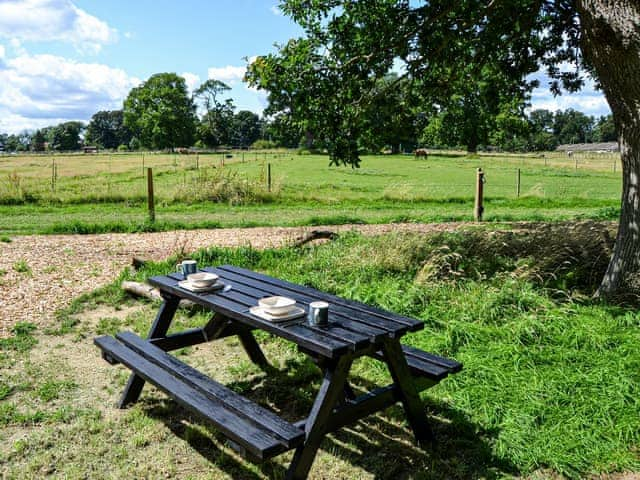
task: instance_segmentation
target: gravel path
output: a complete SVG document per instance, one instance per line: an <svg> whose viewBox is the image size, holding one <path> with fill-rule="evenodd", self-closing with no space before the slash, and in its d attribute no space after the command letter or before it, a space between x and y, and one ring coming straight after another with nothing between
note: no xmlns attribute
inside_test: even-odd
<svg viewBox="0 0 640 480"><path fill-rule="evenodd" d="M255 248L264 248L284 245L308 231L329 229L335 231L356 230L368 235L392 232L417 232L430 233L455 230L464 224L458 223L436 224L343 225L339 226L280 228L276 227L179 231L135 234L69 235L39 235L14 237L11 243L0 243L0 337L7 336L14 323L28 321L42 327L52 325L55 311L69 304L71 300L83 293L89 292L112 281L130 263L133 256L149 259L160 260L180 251L189 252L208 246L251 246Z"/></svg>

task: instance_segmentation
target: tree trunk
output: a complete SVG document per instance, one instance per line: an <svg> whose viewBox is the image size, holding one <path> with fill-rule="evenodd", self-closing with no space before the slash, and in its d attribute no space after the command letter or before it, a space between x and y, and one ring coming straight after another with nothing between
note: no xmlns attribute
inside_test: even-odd
<svg viewBox="0 0 640 480"><path fill-rule="evenodd" d="M613 115L618 135L621 152L623 183L620 221L615 245L609 265L596 295L601 298L610 299L639 293L640 253L640 32L637 25L640 14L640 3L636 0L578 0L577 4L582 30L582 49L586 59L594 66Z"/></svg>

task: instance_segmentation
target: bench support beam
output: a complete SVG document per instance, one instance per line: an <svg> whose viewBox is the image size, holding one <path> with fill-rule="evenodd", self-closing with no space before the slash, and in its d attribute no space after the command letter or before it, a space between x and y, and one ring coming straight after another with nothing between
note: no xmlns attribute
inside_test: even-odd
<svg viewBox="0 0 640 480"><path fill-rule="evenodd" d="M353 359L351 355L344 355L335 362L329 362L324 372L324 377L319 391L309 416L305 424L306 440L304 444L296 449L294 456L286 475L286 480L295 480L306 479L321 442L327 431L328 422L332 415L334 407L344 394L344 388Z"/></svg>
<svg viewBox="0 0 640 480"><path fill-rule="evenodd" d="M147 339L161 338L165 337L171 322L179 305L180 298L163 294L164 301L161 306L149 332ZM118 404L119 409L125 408L130 404L134 403L138 400L145 382L145 380L134 373L132 373L129 379Z"/></svg>

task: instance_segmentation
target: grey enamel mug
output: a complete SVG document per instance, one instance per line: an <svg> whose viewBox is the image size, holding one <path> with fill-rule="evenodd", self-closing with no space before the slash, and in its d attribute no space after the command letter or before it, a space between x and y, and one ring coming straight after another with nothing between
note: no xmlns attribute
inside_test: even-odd
<svg viewBox="0 0 640 480"><path fill-rule="evenodd" d="M197 262L194 260L185 260L177 265L177 271L182 273L185 278L189 275L197 272Z"/></svg>
<svg viewBox="0 0 640 480"><path fill-rule="evenodd" d="M322 301L310 302L309 307L308 316L307 318L309 325L313 326L322 327L328 326L328 313L329 303Z"/></svg>

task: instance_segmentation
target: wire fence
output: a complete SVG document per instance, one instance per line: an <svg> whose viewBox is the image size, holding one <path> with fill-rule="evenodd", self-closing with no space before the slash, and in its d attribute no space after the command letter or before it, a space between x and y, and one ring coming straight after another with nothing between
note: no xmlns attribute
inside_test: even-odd
<svg viewBox="0 0 640 480"><path fill-rule="evenodd" d="M160 199L168 199L179 190L216 170L234 172L268 188L268 177L281 186L279 192L333 197L337 199L374 198L397 200L455 199L473 197L475 188L475 169L482 166L486 176L485 196L489 198L513 198L533 196L559 199L573 197L604 199L619 198L621 186L620 158L618 154L575 153L571 156L561 152L533 155L488 154L471 157L455 152L436 152L424 160L409 156L366 156L361 169L329 168L327 156L300 155L294 151L231 151L212 153L124 153L29 155L0 155L0 202L5 204L20 203L34 199L74 203L97 201L121 201L142 199L146 194L146 169L152 167Z"/></svg>

